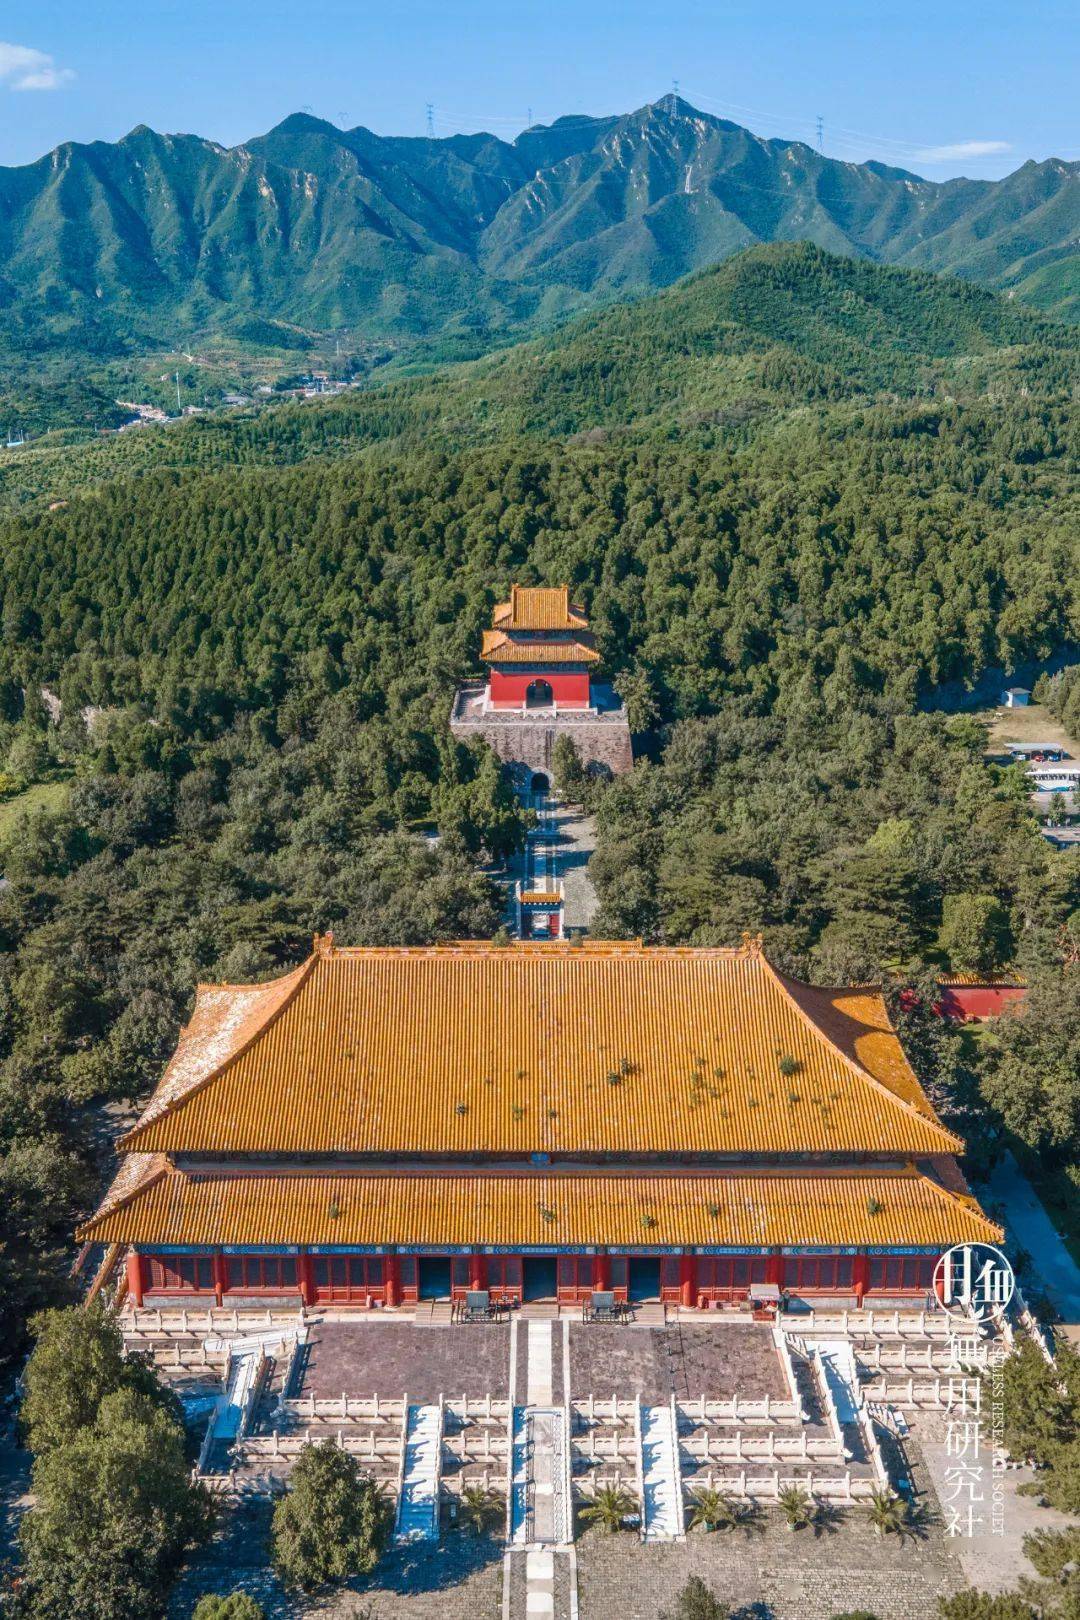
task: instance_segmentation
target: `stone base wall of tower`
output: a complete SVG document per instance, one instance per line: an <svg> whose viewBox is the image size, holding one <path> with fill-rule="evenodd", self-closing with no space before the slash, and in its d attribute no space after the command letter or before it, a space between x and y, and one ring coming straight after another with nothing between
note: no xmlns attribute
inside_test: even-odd
<svg viewBox="0 0 1080 1620"><path fill-rule="evenodd" d="M622 706L610 690L593 685L597 706L591 710L553 713L545 711L507 712L485 708L483 685L459 688L451 715L451 731L461 742L480 736L507 765L517 790L527 790L532 774L542 772L552 778L555 741L561 735L570 735L586 768L604 774L616 775L631 771L633 762L629 727Z"/></svg>

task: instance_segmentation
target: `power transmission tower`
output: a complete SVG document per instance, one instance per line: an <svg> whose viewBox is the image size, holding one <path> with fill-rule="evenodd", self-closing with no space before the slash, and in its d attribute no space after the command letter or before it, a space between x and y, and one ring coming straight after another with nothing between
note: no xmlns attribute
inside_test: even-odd
<svg viewBox="0 0 1080 1620"><path fill-rule="evenodd" d="M426 130L428 138L434 138L435 134L434 123L434 106L430 101L426 103Z"/></svg>
<svg viewBox="0 0 1080 1620"><path fill-rule="evenodd" d="M677 101L679 94L679 82L677 78L672 79L671 106L672 115L676 112Z"/></svg>
<svg viewBox="0 0 1080 1620"><path fill-rule="evenodd" d="M527 109L527 127L531 129L533 121L533 110L530 105Z"/></svg>
<svg viewBox="0 0 1080 1620"><path fill-rule="evenodd" d="M176 385L177 405L178 415L182 414L181 398L178 369L174 374L175 383Z"/></svg>
<svg viewBox="0 0 1080 1620"><path fill-rule="evenodd" d="M818 151L823 151L823 141L824 123L822 115L818 115L816 121Z"/></svg>

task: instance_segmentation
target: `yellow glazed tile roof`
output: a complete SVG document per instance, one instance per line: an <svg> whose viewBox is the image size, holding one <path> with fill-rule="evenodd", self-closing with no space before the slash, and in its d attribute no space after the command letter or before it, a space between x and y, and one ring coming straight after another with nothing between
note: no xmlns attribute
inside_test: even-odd
<svg viewBox="0 0 1080 1620"><path fill-rule="evenodd" d="M497 630L484 632L481 653L482 659L490 663L597 663L600 656L593 647L580 640L565 641L534 639L528 641L514 640Z"/></svg>
<svg viewBox="0 0 1080 1620"><path fill-rule="evenodd" d="M1024 975L1016 972L968 972L952 973L939 976L937 983L943 987L984 987L1025 988L1028 982Z"/></svg>
<svg viewBox="0 0 1080 1620"><path fill-rule="evenodd" d="M1001 1242L1002 1231L984 1216L974 1199L951 1192L910 1168L770 1172L755 1175L695 1172L629 1174L624 1171L404 1172L392 1167L319 1172L303 1166L180 1170L161 1163L123 1204L107 1210L80 1228L81 1240L142 1244L452 1245L602 1246L946 1246L963 1241Z"/></svg>
<svg viewBox="0 0 1080 1620"><path fill-rule="evenodd" d="M582 609L569 601L569 586L539 588L514 585L511 589L511 601L496 605L493 615L493 623L496 628L518 630L559 630L588 628L588 621Z"/></svg>
<svg viewBox="0 0 1080 1620"><path fill-rule="evenodd" d="M652 949L622 944L477 945L339 950L323 939L310 960L265 993L260 1028L245 1019L222 1041L202 1003L217 992L202 986L191 1023L145 1115L122 1145L145 1152L441 1154L502 1153L950 1153L963 1145L939 1123L888 1025L880 996L863 991L843 999L842 1011L780 978L753 944L739 950ZM174 1065L182 1061L186 1082L178 1084ZM213 1064L200 1055L209 1043Z"/></svg>

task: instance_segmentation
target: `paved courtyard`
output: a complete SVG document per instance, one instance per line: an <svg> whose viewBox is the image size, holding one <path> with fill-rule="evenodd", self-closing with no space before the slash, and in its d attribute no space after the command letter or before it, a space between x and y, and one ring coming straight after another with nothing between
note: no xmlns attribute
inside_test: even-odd
<svg viewBox="0 0 1080 1620"><path fill-rule="evenodd" d="M418 1327L409 1322L356 1322L318 1323L311 1334L299 1393L321 1399L378 1394L395 1398L407 1393L411 1401L435 1402L440 1395L503 1398L508 1396L510 1331L507 1324L443 1328Z"/></svg>
<svg viewBox="0 0 1080 1620"><path fill-rule="evenodd" d="M253 1594L271 1620L292 1620L323 1615L339 1620L477 1620L500 1620L503 1584L502 1546L491 1538L451 1532L444 1535L439 1545L392 1549L371 1581L350 1583L347 1588L310 1599L285 1590L268 1561L272 1506L266 1501L247 1499L224 1508L212 1543L193 1559L170 1599L169 1620L188 1620L198 1599L206 1593L226 1593L238 1587Z"/></svg>
<svg viewBox="0 0 1080 1620"><path fill-rule="evenodd" d="M751 1620L825 1620L850 1611L866 1610L882 1620L934 1620L938 1598L965 1584L957 1562L938 1536L900 1545L894 1536L881 1541L873 1536L863 1513L838 1514L818 1531L788 1532L778 1514L764 1514L754 1530L690 1535L684 1544L642 1544L635 1536L586 1533L577 1546L579 1614L582 1620L657 1620L692 1574L702 1577L724 1604Z"/></svg>
<svg viewBox="0 0 1080 1620"><path fill-rule="evenodd" d="M613 1393L650 1404L666 1402L673 1394L680 1399L707 1396L711 1399L727 1399L737 1393L748 1400L766 1396L786 1397L787 1390L769 1326L750 1322L725 1322L713 1324L674 1324L662 1329L596 1324L570 1326L570 1385L573 1398Z"/></svg>

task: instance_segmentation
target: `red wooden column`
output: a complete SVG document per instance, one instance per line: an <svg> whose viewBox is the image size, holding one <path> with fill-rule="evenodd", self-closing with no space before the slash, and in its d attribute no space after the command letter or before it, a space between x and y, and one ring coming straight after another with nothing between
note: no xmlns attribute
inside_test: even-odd
<svg viewBox="0 0 1080 1620"><path fill-rule="evenodd" d="M605 1252L593 1256L593 1287L595 1291L601 1292L610 1290L611 1285L610 1276L610 1264L609 1257Z"/></svg>
<svg viewBox="0 0 1080 1620"><path fill-rule="evenodd" d="M864 1295L869 1285L869 1257L864 1253L860 1253L855 1256L853 1266L853 1284L858 1304L862 1305Z"/></svg>
<svg viewBox="0 0 1080 1620"><path fill-rule="evenodd" d="M297 1266L297 1275L304 1308L312 1308L316 1302L316 1291L314 1277L313 1257L307 1253L298 1255Z"/></svg>
<svg viewBox="0 0 1080 1620"><path fill-rule="evenodd" d="M469 1256L469 1284L470 1290L476 1291L486 1289L487 1279L487 1271L486 1258L478 1251L473 1251Z"/></svg>
<svg viewBox="0 0 1080 1620"><path fill-rule="evenodd" d="M784 1256L776 1251L766 1257L766 1278L767 1282L782 1288L784 1284Z"/></svg>
<svg viewBox="0 0 1080 1620"><path fill-rule="evenodd" d="M387 1255L384 1262L385 1290L385 1303L387 1307L398 1307L401 1302L401 1278L400 1263L397 1255Z"/></svg>
<svg viewBox="0 0 1080 1620"><path fill-rule="evenodd" d="M696 1306L697 1302L696 1271L696 1263L695 1256L689 1252L680 1256L679 1268L681 1305L688 1308Z"/></svg>
<svg viewBox="0 0 1080 1620"><path fill-rule="evenodd" d="M140 1307L143 1302L143 1269L141 1256L133 1251L127 1255L126 1266L127 1293L136 1307Z"/></svg>
<svg viewBox="0 0 1080 1620"><path fill-rule="evenodd" d="M223 1302L223 1296L228 1288L228 1267L226 1258L220 1250L216 1250L212 1257L212 1273L216 1305L221 1306Z"/></svg>

